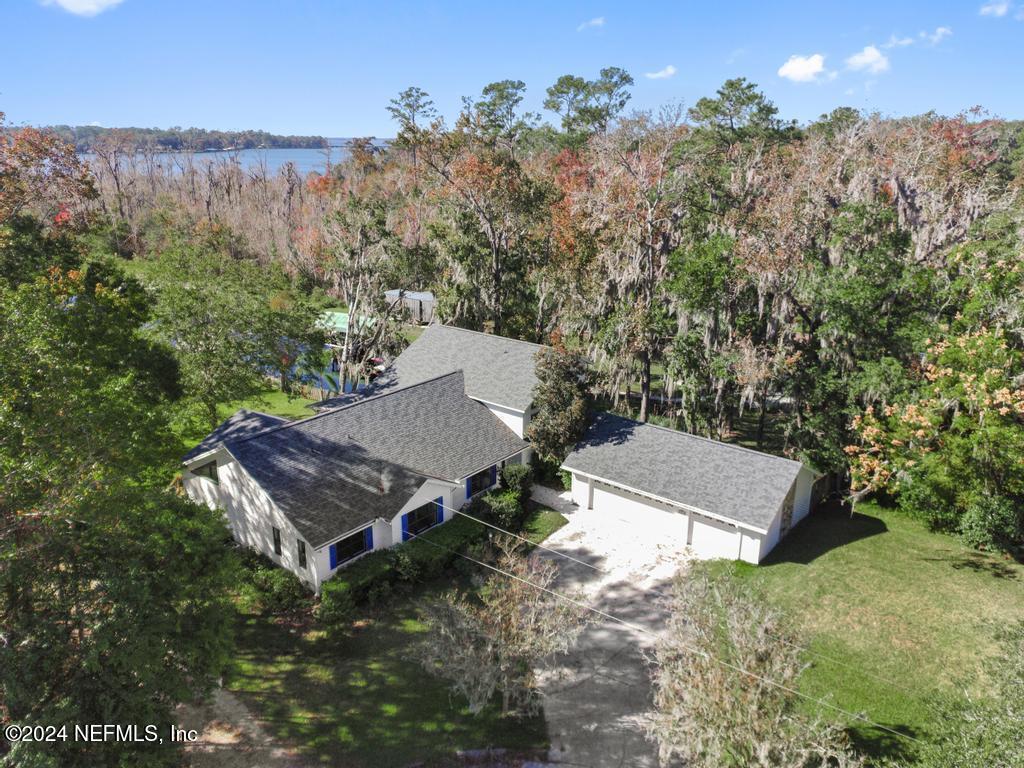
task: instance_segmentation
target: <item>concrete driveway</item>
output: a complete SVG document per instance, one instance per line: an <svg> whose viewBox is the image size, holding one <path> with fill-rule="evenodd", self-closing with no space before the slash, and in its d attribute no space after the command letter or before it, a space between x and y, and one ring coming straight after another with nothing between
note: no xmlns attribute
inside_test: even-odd
<svg viewBox="0 0 1024 768"><path fill-rule="evenodd" d="M656 639L649 634L600 617L582 633L574 649L542 675L541 682L551 745L549 760L569 765L602 768L609 766L657 766L656 745L645 736L644 726L651 708L651 688L646 658ZM663 629L665 616L657 593L665 591L677 570L687 562L684 525L680 538L645 538L643 528L632 521L580 509L571 503L568 493L557 495L549 489L537 487L534 499L563 513L570 522L544 542L544 546L587 563L590 567L570 561L556 553L538 551L560 565L558 589L580 591L588 604L656 634Z"/></svg>

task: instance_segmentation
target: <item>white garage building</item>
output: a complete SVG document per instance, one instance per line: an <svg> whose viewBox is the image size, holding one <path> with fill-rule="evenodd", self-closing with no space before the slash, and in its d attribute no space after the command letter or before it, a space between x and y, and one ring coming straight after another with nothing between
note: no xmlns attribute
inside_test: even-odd
<svg viewBox="0 0 1024 768"><path fill-rule="evenodd" d="M605 413L598 415L582 440L564 462L563 468L572 474L572 498L580 507L622 519L632 520L655 540L685 538L696 557L738 559L757 564L768 554L781 538L810 511L812 487L818 474L795 461Z"/></svg>

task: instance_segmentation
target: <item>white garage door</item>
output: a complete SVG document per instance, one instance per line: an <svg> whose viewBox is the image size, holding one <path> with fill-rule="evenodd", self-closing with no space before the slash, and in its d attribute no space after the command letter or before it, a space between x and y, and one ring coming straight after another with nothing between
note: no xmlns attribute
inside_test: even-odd
<svg viewBox="0 0 1024 768"><path fill-rule="evenodd" d="M594 481L593 510L615 522L626 523L636 532L657 542L669 543L678 546L686 546L688 514L683 510ZM738 528L695 514L691 547L696 556L703 559L720 558L736 559L740 552L740 541Z"/></svg>
<svg viewBox="0 0 1024 768"><path fill-rule="evenodd" d="M628 525L647 536L661 540L678 541L685 545L687 530L687 519L685 511L675 509L657 502L595 482L594 489L593 506L594 510Z"/></svg>

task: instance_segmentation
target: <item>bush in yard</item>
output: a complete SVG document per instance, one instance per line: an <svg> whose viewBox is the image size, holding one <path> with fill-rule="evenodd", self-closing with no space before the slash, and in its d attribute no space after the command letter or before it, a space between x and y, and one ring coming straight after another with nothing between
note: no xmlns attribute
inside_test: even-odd
<svg viewBox="0 0 1024 768"><path fill-rule="evenodd" d="M522 523L524 516L524 509L517 495L511 491L502 491L485 494L484 501L487 509L486 518L499 527L513 531L518 530Z"/></svg>
<svg viewBox="0 0 1024 768"><path fill-rule="evenodd" d="M864 765L861 759L851 751L841 725L799 714L794 690L804 665L784 619L776 609L748 595L730 578L711 580L706 573L697 569L674 580L667 631L657 643L653 671L655 713L648 732L657 740L662 765L677 760L693 768L747 767L838 768ZM763 684L766 679L776 681L777 687Z"/></svg>
<svg viewBox="0 0 1024 768"><path fill-rule="evenodd" d="M300 610L309 606L311 599L311 592L295 575L283 568L273 565L268 568L262 568L254 572L252 576L252 581L258 592L260 602L263 608L271 613L277 614Z"/></svg>
<svg viewBox="0 0 1024 768"><path fill-rule="evenodd" d="M341 626L347 624L353 617L356 608L356 604L348 583L335 577L322 585L317 617L321 623L331 626Z"/></svg>
<svg viewBox="0 0 1024 768"><path fill-rule="evenodd" d="M298 610L309 606L312 593L294 574L280 567L266 556L249 548L244 547L239 550L240 559L249 589L249 596L255 599L261 609L275 614Z"/></svg>
<svg viewBox="0 0 1024 768"><path fill-rule="evenodd" d="M524 464L513 463L505 466L501 472L502 485L508 491L514 494L521 505L529 499L533 480L533 473L530 467Z"/></svg>
<svg viewBox="0 0 1024 768"><path fill-rule="evenodd" d="M344 624L350 619L356 606L367 601L370 590L376 585L382 582L390 582L396 578L393 566L392 553L386 549L367 554L356 561L337 570L333 577L322 583L318 619L327 624Z"/></svg>
<svg viewBox="0 0 1024 768"><path fill-rule="evenodd" d="M468 698L471 713L479 714L497 694L501 694L503 715L532 713L540 702L534 670L557 653L565 653L585 625L586 613L580 606L556 598L531 586L550 587L557 574L557 566L552 562L519 553L517 544L508 537L501 537L499 568L520 577L516 580L492 573L476 599L452 592L424 606L423 617L429 629L419 650L421 660L428 672L447 679L454 690Z"/></svg>
<svg viewBox="0 0 1024 768"><path fill-rule="evenodd" d="M973 500L966 505L963 516L960 521L960 532L963 539L970 545L980 549L988 549L1012 551L1019 541L1024 541L1024 512L1010 500L1003 497L993 496L982 496Z"/></svg>
<svg viewBox="0 0 1024 768"><path fill-rule="evenodd" d="M486 538L487 528L472 520L458 517L392 549L374 551L341 568L322 585L318 618L325 624L339 626L349 622L358 606L383 602L397 582L413 583L439 577L458 559L457 553Z"/></svg>
<svg viewBox="0 0 1024 768"><path fill-rule="evenodd" d="M418 581L420 576L420 566L413 556L407 548L398 548L394 551L392 560L394 569L397 576L401 581L412 583Z"/></svg>
<svg viewBox="0 0 1024 768"><path fill-rule="evenodd" d="M570 472L562 469L559 473L559 477L561 481L564 490L571 491L572 487L572 476Z"/></svg>

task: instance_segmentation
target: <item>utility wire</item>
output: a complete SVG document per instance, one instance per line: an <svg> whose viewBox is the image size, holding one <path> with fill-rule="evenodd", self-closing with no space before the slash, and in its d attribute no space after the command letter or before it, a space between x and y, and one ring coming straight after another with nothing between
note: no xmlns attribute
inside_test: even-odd
<svg viewBox="0 0 1024 768"><path fill-rule="evenodd" d="M909 697L916 699L916 695L889 679L848 663L814 650L808 647L780 637L775 638L781 642L801 651L880 682ZM438 505L454 514L462 516L507 535L525 542L533 546L589 568L606 575L610 575L610 571L578 559L558 550L543 545L486 521L461 511L442 505ZM654 588L653 593L664 599L668 597L663 591Z"/></svg>
<svg viewBox="0 0 1024 768"><path fill-rule="evenodd" d="M865 715L849 711L827 701L810 696L783 684L749 671L705 651L683 644L684 649L714 661L732 670L806 700L835 711L906 740L921 744L921 740L869 719ZM422 538L426 543L448 553L461 557L480 566L527 585L533 588L638 632L657 638L657 633L602 610L581 602L561 593L536 584L514 574L478 560L455 550L439 545L427 538ZM410 533L411 537L419 539L422 535Z"/></svg>

